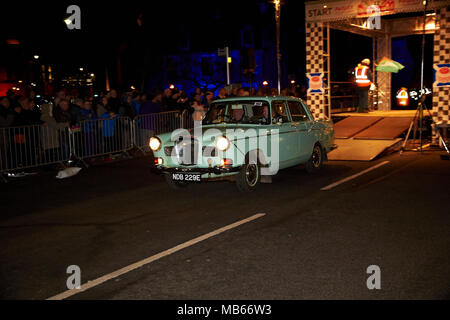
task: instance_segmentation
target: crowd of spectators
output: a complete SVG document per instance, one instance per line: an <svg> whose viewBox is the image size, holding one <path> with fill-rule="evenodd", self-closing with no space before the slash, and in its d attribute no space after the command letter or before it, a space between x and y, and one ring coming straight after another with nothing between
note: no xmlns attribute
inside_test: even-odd
<svg viewBox="0 0 450 320"><path fill-rule="evenodd" d="M173 117L168 116L154 117L145 117L145 115L172 111L187 112L191 115L193 120L201 120L214 100L230 97L269 96L278 94L277 89L272 89L265 86L255 89L233 87L229 92L226 88L220 88L215 96L214 92L198 88L190 95L172 86L162 91L155 90L151 93L142 93L136 90L120 93L115 89L96 95L91 94L83 95L76 90L59 89L52 97L42 97L31 89L25 94L16 94L11 89L6 96L0 97L0 166L10 168L35 166L36 163L54 163L70 157L74 154L79 158L88 159L92 156L109 154L126 150L130 147L131 135L134 134L138 148L144 148L155 131L169 131L179 124L169 121L180 121ZM282 90L281 95L302 97L306 91L293 86ZM136 120L135 132L132 131L127 119ZM11 128L11 130L2 130L2 128Z"/></svg>
<svg viewBox="0 0 450 320"><path fill-rule="evenodd" d="M31 125L40 125L48 122L48 115L43 114L42 105L47 104L52 104L51 117L58 123L64 123L71 127L83 120L108 119L118 116L125 116L133 119L137 116L153 113L172 111L182 111L186 110L191 113L199 109L207 110L213 100L228 97L277 95L277 89L262 87L256 89L232 87L231 93L224 88L219 89L215 97L213 92L197 88L191 95L173 86L162 91L155 90L151 93L142 93L136 90L125 92L121 94L115 89L96 95L81 96L77 94L71 94L65 89L58 90L54 97L38 98L35 92L31 90L25 95L15 95L13 91L9 91L7 95L0 98L0 127L13 127ZM303 87L298 88L294 86L282 89L281 95L304 97L305 91Z"/></svg>

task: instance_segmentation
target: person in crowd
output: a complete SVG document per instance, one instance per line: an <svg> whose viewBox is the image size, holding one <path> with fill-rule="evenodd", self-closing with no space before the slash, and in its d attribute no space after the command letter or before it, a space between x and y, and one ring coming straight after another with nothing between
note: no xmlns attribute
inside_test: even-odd
<svg viewBox="0 0 450 320"><path fill-rule="evenodd" d="M73 126L74 122L74 121L72 113L70 112L70 108L69 101L68 101L64 99L59 102L59 103L53 111L53 115L56 121L62 123L60 122L66 123L66 122Z"/></svg>
<svg viewBox="0 0 450 320"><path fill-rule="evenodd" d="M220 88L218 94L217 99L222 99L227 98L227 90L224 88Z"/></svg>
<svg viewBox="0 0 450 320"><path fill-rule="evenodd" d="M210 108L211 104L214 99L214 96L213 92L209 91L207 91L205 95L205 97L203 103L204 107L208 110Z"/></svg>
<svg viewBox="0 0 450 320"><path fill-rule="evenodd" d="M121 107L121 101L118 95L118 94L117 90L113 89L109 92L108 104L110 108L111 111L115 114L119 114L119 110Z"/></svg>
<svg viewBox="0 0 450 320"><path fill-rule="evenodd" d="M108 99L106 95L104 96L103 96L98 104L97 103L96 109L96 113L98 118L99 118L106 112L111 111L111 109L108 103Z"/></svg>
<svg viewBox="0 0 450 320"><path fill-rule="evenodd" d="M96 114L92 108L92 102L89 100L84 100L80 110L80 116L81 122L80 124L81 128L82 140L84 144L84 148L80 149L82 155L90 156L94 154L96 149L96 141L95 137L98 130L98 124L95 120L99 119Z"/></svg>
<svg viewBox="0 0 450 320"><path fill-rule="evenodd" d="M116 118L116 114L112 111L106 112L99 118L102 119L101 123L103 143L103 153L110 153L121 149L117 145L115 140Z"/></svg>
<svg viewBox="0 0 450 320"><path fill-rule="evenodd" d="M60 141L67 136L64 131L65 129L69 127L70 122L57 122L53 115L53 104L49 103L41 105L41 115L40 119L43 123L41 131L41 144L44 151L44 161L48 163L52 162L66 160L63 157L65 150L59 153L61 145Z"/></svg>
<svg viewBox="0 0 450 320"><path fill-rule="evenodd" d="M56 93L56 97L60 99L61 100L65 100L66 98L66 91L63 89L59 90Z"/></svg>
<svg viewBox="0 0 450 320"><path fill-rule="evenodd" d="M201 99L203 99L204 93L204 91L199 87L198 86L195 90L194 95L200 95Z"/></svg>
<svg viewBox="0 0 450 320"><path fill-rule="evenodd" d="M249 91L244 88L240 87L242 88L239 88L238 92L238 96L241 97L246 97L250 95Z"/></svg>
<svg viewBox="0 0 450 320"><path fill-rule="evenodd" d="M12 89L8 89L6 95L7 98L11 101L13 101L15 97L15 93Z"/></svg>
<svg viewBox="0 0 450 320"><path fill-rule="evenodd" d="M122 98L122 102L119 108L118 112L118 116L123 117L128 117L131 119L133 119L135 115L134 112L133 102L132 93L130 92L125 94Z"/></svg>
<svg viewBox="0 0 450 320"><path fill-rule="evenodd" d="M196 94L192 97L191 101L195 101L199 104L201 104L202 100L202 96L198 94Z"/></svg>
<svg viewBox="0 0 450 320"><path fill-rule="evenodd" d="M163 109L162 102L163 104L163 97L160 93L151 100L143 102L143 103L140 110L140 115L148 114L157 113L161 112Z"/></svg>
<svg viewBox="0 0 450 320"><path fill-rule="evenodd" d="M189 99L187 94L184 92L183 91L180 95L180 96L177 101L177 106L178 104L177 110L179 110L181 112L186 111L184 110L189 111L190 107Z"/></svg>
<svg viewBox="0 0 450 320"><path fill-rule="evenodd" d="M30 125L39 124L40 122L39 117L40 119L39 111L34 110L35 104L26 97L21 96L17 99L17 103L13 109L14 119L11 126L26 126Z"/></svg>
<svg viewBox="0 0 450 320"><path fill-rule="evenodd" d="M283 88L281 92L281 96L290 96L290 92L289 88Z"/></svg>
<svg viewBox="0 0 450 320"><path fill-rule="evenodd" d="M171 111L175 110L177 106L176 101L178 97L178 90L174 89L167 88L163 91L162 100L162 112Z"/></svg>
<svg viewBox="0 0 450 320"><path fill-rule="evenodd" d="M20 96L17 100L18 103L14 109L14 119L11 125L18 128L14 129L10 137L11 141L10 145L12 148L12 153L14 156L14 166L20 165L26 167L36 165L37 148L39 144L39 127L34 125L41 124L40 117L40 112L34 108L35 106L33 101L26 97Z"/></svg>
<svg viewBox="0 0 450 320"><path fill-rule="evenodd" d="M14 119L14 115L11 109L10 108L11 104L9 99L5 96L1 97L0 98L0 128L8 127L13 123Z"/></svg>
<svg viewBox="0 0 450 320"><path fill-rule="evenodd" d="M68 100L62 99L56 107L52 111L53 116L56 122L61 123L67 123L69 127L75 124L72 113L70 111L70 105ZM65 159L69 157L70 148L69 147L69 136L67 131L62 131L60 138L60 145L62 157Z"/></svg>
<svg viewBox="0 0 450 320"><path fill-rule="evenodd" d="M82 111L84 104L84 100L80 98L75 98L71 104L70 105L70 111L72 115L73 119L73 122L76 123L80 122L82 119Z"/></svg>
<svg viewBox="0 0 450 320"><path fill-rule="evenodd" d="M139 94L138 92L134 92L132 101L133 111L134 117L138 116L140 114L140 110L142 103L142 95L144 94Z"/></svg>
<svg viewBox="0 0 450 320"><path fill-rule="evenodd" d="M194 100L191 105L191 107L194 111L193 114L193 118L194 122L201 122L203 119L206 113L206 109L204 105L200 104L195 100Z"/></svg>

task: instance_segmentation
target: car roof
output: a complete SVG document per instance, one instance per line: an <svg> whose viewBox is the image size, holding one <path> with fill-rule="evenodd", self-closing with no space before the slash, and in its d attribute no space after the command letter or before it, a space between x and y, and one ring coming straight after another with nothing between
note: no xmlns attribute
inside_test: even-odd
<svg viewBox="0 0 450 320"><path fill-rule="evenodd" d="M242 101L251 100L249 101L258 100L265 100L270 102L276 100L281 100L300 101L304 101L300 98L299 98L291 96L247 96L245 97L232 97L214 100L213 102L217 102L238 101Z"/></svg>

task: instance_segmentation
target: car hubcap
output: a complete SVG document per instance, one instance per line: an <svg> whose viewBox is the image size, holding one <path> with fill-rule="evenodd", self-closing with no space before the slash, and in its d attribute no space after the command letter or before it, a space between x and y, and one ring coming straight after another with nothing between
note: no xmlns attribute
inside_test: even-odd
<svg viewBox="0 0 450 320"><path fill-rule="evenodd" d="M312 162L315 168L318 168L320 166L321 160L321 152L319 147L317 145L314 149L314 151L312 157Z"/></svg>
<svg viewBox="0 0 450 320"><path fill-rule="evenodd" d="M253 164L249 164L251 165L247 165L246 172L246 179L249 186L253 187L257 183L258 179L258 170L257 165Z"/></svg>

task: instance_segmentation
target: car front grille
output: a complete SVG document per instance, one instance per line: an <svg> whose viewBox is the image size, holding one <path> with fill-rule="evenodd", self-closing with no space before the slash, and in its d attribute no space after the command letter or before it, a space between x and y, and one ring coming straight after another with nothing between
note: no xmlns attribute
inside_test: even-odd
<svg viewBox="0 0 450 320"><path fill-rule="evenodd" d="M182 140L176 143L174 148L177 161L180 165L186 165L186 166L198 164L198 158L197 160L198 150L198 141L193 138L188 141Z"/></svg>

